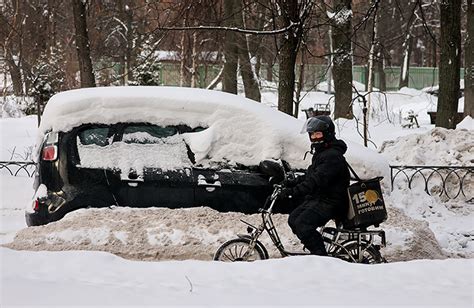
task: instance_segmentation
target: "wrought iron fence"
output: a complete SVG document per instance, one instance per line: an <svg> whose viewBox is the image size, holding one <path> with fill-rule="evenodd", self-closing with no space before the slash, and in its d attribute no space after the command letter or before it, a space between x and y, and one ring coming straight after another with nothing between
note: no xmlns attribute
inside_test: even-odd
<svg viewBox="0 0 474 308"><path fill-rule="evenodd" d="M390 166L391 170L391 189L394 190L394 184L397 179L405 179L409 189L411 189L415 179L419 179L421 178L424 183L424 189L427 194L431 195L436 192L439 196L445 196L450 199L455 199L462 196L470 203L474 202L474 180L473 176L474 172L474 167L466 166Z"/></svg>
<svg viewBox="0 0 474 308"><path fill-rule="evenodd" d="M33 177L34 173L35 173L36 165L33 161L0 161L0 171L2 171L2 173L6 173L11 175L13 176L26 175L29 177Z"/></svg>

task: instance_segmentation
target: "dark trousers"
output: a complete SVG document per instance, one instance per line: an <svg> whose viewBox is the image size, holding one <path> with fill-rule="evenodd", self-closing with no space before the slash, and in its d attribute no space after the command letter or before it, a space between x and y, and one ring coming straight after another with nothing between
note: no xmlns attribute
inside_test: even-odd
<svg viewBox="0 0 474 308"><path fill-rule="evenodd" d="M319 255L327 255L322 236L316 229L318 227L324 226L327 222L335 217L336 209L335 205L318 200L307 200L291 212L289 216L288 223L294 234L300 239L303 244L312 254Z"/></svg>

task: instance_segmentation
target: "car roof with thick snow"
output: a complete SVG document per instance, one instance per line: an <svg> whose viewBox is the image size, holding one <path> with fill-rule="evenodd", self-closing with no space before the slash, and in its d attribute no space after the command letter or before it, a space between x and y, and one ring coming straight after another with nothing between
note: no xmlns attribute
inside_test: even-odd
<svg viewBox="0 0 474 308"><path fill-rule="evenodd" d="M198 157L206 157L216 161L224 161L231 164L256 165L262 160L269 158L282 158L302 168L306 167L308 163L303 163L302 158L308 147L307 137L299 134L302 123L294 118L267 106L243 97L218 91L177 87L104 87L73 90L60 93L52 97L45 108L39 132L44 135L47 131L68 131L83 124L141 123L145 122L162 126L183 124L193 127L203 127L208 128L200 132L183 134L183 138Z"/></svg>

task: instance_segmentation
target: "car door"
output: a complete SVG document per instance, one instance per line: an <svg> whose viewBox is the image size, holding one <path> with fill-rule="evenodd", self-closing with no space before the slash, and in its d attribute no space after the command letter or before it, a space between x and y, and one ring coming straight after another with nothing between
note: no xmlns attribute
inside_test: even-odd
<svg viewBox="0 0 474 308"><path fill-rule="evenodd" d="M266 177L259 173L239 170L225 169L216 169L194 168L193 173L195 183L196 181L195 194L195 206L207 206L219 211L225 212L232 211L246 213L257 213L259 208L263 206L266 198L271 192L271 188Z"/></svg>
<svg viewBox="0 0 474 308"><path fill-rule="evenodd" d="M120 178L121 182L120 188L117 194L121 205L140 207L162 206L170 208L189 207L194 204L194 186L192 164L188 156L186 146L180 135L179 127L169 126L165 127L142 123L124 125L121 131L120 145L125 148L124 154L128 163L125 168L122 167Z"/></svg>

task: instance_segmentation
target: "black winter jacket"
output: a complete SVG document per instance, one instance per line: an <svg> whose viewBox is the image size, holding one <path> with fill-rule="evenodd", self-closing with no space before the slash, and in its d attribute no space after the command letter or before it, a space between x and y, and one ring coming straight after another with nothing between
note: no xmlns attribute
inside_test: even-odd
<svg viewBox="0 0 474 308"><path fill-rule="evenodd" d="M334 140L320 147L313 155L312 162L307 171L304 180L292 188L292 194L296 197L303 196L307 199L314 199L324 201L338 206L342 213L345 213L348 203L348 198L347 187L349 186L350 176L346 161L343 155L347 151L347 146L344 141L335 139Z"/></svg>

